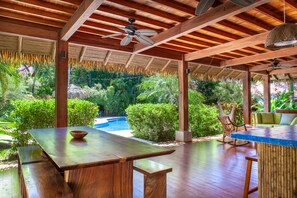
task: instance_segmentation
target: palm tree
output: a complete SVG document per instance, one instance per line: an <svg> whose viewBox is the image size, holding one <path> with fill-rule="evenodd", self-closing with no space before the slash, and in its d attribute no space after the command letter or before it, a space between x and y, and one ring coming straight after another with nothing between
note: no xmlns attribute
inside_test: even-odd
<svg viewBox="0 0 297 198"><path fill-rule="evenodd" d="M2 62L0 62L0 84L2 99L2 106L4 106L6 99L6 93L8 89L8 87L10 80L14 81L15 84L18 85L20 81L19 75L13 67L9 65Z"/></svg>

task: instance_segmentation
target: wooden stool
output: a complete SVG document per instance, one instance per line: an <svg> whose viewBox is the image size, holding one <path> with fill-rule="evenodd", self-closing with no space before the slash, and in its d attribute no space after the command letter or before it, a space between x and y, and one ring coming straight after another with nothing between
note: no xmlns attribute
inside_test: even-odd
<svg viewBox="0 0 297 198"><path fill-rule="evenodd" d="M243 197L246 198L248 198L248 195L258 190L258 186L251 189L249 188L250 186L250 182L252 166L252 161L257 162L258 160L256 155L252 156L247 156L245 157L247 161L246 177L245 180L244 193Z"/></svg>
<svg viewBox="0 0 297 198"><path fill-rule="evenodd" d="M144 174L144 198L166 198L166 175L168 172L172 172L172 168L169 167L150 160L145 159L135 160L133 166L135 170L143 174Z"/></svg>

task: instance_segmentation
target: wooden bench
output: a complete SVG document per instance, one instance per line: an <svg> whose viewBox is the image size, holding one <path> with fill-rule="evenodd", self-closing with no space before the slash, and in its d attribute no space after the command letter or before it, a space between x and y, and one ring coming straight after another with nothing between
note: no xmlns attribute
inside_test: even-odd
<svg viewBox="0 0 297 198"><path fill-rule="evenodd" d="M161 198L165 198L166 196L166 175L168 172L172 172L172 168L169 167L150 160L144 159L140 159L142 160L135 160L133 166L135 170L143 174L144 174L144 197L147 198L154 198L156 197Z"/></svg>
<svg viewBox="0 0 297 198"><path fill-rule="evenodd" d="M22 147L18 148L19 175L20 179L22 195L24 197L59 197L73 197L72 191L64 180L62 176L51 162L47 158L39 146L29 146L27 147Z"/></svg>

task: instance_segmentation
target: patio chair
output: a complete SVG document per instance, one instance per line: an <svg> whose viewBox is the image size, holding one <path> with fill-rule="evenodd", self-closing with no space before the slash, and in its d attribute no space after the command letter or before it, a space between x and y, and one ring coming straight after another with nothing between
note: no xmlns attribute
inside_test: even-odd
<svg viewBox="0 0 297 198"><path fill-rule="evenodd" d="M236 144L237 140L235 139L231 141L227 142L225 141L225 137L228 136L229 138L232 132L236 132L240 130L244 130L247 131L247 128L245 124L238 125L232 122L229 116L225 115L221 116L218 116L218 118L221 123L223 127L224 132L223 133L223 137L222 141L223 143L227 143L236 146L241 146L249 143L250 142L245 142L242 144Z"/></svg>

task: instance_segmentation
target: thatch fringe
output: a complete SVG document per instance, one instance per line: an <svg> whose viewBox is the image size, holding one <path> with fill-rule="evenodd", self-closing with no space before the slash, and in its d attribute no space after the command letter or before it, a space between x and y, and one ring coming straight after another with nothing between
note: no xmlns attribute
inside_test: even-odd
<svg viewBox="0 0 297 198"><path fill-rule="evenodd" d="M20 64L25 63L29 65L37 65L35 64L41 65L45 63L54 63L54 59L50 56L45 55L41 55L27 54L14 52L6 51L1 51L0 54L0 61L1 61L7 64L19 66Z"/></svg>

